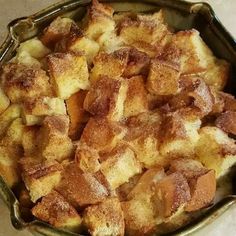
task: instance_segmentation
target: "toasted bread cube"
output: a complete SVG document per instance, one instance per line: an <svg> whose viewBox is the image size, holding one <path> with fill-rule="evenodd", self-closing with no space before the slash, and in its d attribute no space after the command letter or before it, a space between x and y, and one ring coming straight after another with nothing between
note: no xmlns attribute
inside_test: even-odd
<svg viewBox="0 0 236 236"><path fill-rule="evenodd" d="M110 198L105 200L97 205L90 206L85 209L84 218L83 216L85 226L87 227L90 234L95 236L111 235L116 236L120 236L124 235L124 230L125 228L123 212L121 208L121 204L117 198Z"/></svg>
<svg viewBox="0 0 236 236"><path fill-rule="evenodd" d="M0 116L0 137L2 137L5 133L8 127L11 123L15 119L20 117L21 109L20 105L16 104L11 104Z"/></svg>
<svg viewBox="0 0 236 236"><path fill-rule="evenodd" d="M159 129L161 121L161 115L157 112L154 113L150 112L144 112L135 117L131 117L128 123L128 129L127 133L125 137L125 141L131 146L134 151L139 162L143 164L147 169L154 165L159 165L157 164L163 165L165 160L163 158L160 154L158 149L159 143L159 139L158 141L157 134L159 133Z"/></svg>
<svg viewBox="0 0 236 236"><path fill-rule="evenodd" d="M177 65L174 64L166 61L156 60L158 59L153 59L151 63L150 69L147 80L147 88L149 92L157 95L172 95L176 94L179 90L179 82L180 70Z"/></svg>
<svg viewBox="0 0 236 236"><path fill-rule="evenodd" d="M20 45L17 50L17 54L21 54L22 52L26 52L32 57L36 59L40 59L44 57L51 52L50 51L47 47L44 46L40 40L36 38L32 38L20 44Z"/></svg>
<svg viewBox="0 0 236 236"><path fill-rule="evenodd" d="M39 129L41 129L37 126L26 126L24 129L22 137L22 144L24 151L24 156L35 156L37 152L38 144L38 143L34 141L37 140L38 135L39 133Z"/></svg>
<svg viewBox="0 0 236 236"><path fill-rule="evenodd" d="M142 42L153 45L153 44L157 43L162 40L162 39L168 32L167 26L164 24L163 11L158 11L160 12L148 15L137 15L137 19L133 19L130 17L126 17L120 24L119 28L119 32L121 37L125 42L127 44L133 44L136 42Z"/></svg>
<svg viewBox="0 0 236 236"><path fill-rule="evenodd" d="M187 211L195 211L207 206L213 201L215 195L216 189L216 181L215 174L214 170L209 170L202 165L199 161L191 159L187 159L183 158L184 159L179 159L172 161L170 167L169 171L172 172L179 172L184 175L188 182L190 189L191 196L191 200L186 204L185 209Z"/></svg>
<svg viewBox="0 0 236 236"><path fill-rule="evenodd" d="M236 163L236 148L235 141L227 136L227 134L220 129L216 127L208 126L201 128L199 132L200 138L197 144L196 149L196 154L199 160L209 169L215 170L216 178L218 178L224 175L229 171L230 167Z"/></svg>
<svg viewBox="0 0 236 236"><path fill-rule="evenodd" d="M149 195L150 197L154 194L153 191L153 185L154 185L159 181L166 176L166 175L163 168L161 166L158 166L151 168L144 172L133 189L130 192L127 197L130 200L136 198L141 198L143 194L144 195Z"/></svg>
<svg viewBox="0 0 236 236"><path fill-rule="evenodd" d="M124 213L125 223L125 231L127 235L148 235L155 232L156 221L155 210L155 209L150 199L151 198L140 198L136 199L133 199L129 201L124 202L120 203L122 204L122 209Z"/></svg>
<svg viewBox="0 0 236 236"><path fill-rule="evenodd" d="M25 126L24 126L21 118L15 118L17 119L13 120L11 124L8 128L5 135L1 141L0 142L2 144L6 146L9 145L21 146L22 144L23 134Z"/></svg>
<svg viewBox="0 0 236 236"><path fill-rule="evenodd" d="M86 23L85 21L86 26L85 27L85 34L90 38L95 40L97 39L104 33L112 31L115 29L115 23L113 19L112 18L114 10L110 6L103 4L99 3L97 0L93 0L88 10L87 15L85 18Z"/></svg>
<svg viewBox="0 0 236 236"><path fill-rule="evenodd" d="M13 63L7 63L3 68L3 72L2 77L4 90L9 98L13 103L18 103L23 101L27 99L31 99L36 97L45 96L51 95L51 88L49 83L49 79L45 71L41 69L36 67L32 67L21 64Z"/></svg>
<svg viewBox="0 0 236 236"><path fill-rule="evenodd" d="M8 97L7 97L4 92L0 87L0 114L4 112L9 106L10 105L10 101Z"/></svg>
<svg viewBox="0 0 236 236"><path fill-rule="evenodd" d="M41 128L39 132L39 140L40 144L39 147L39 151L43 157L49 160L56 160L61 161L72 156L74 149L72 142L68 136L69 120L68 116L63 115L59 115L57 116L47 116L44 120Z"/></svg>
<svg viewBox="0 0 236 236"><path fill-rule="evenodd" d="M67 99L73 94L77 92L81 89L86 89L89 87L88 74L88 69L86 60L85 56L77 53L68 52L66 53L57 53L51 54L46 58L48 59L49 71L55 92L56 92L57 96L63 99Z"/></svg>
<svg viewBox="0 0 236 236"><path fill-rule="evenodd" d="M59 98L49 97L41 97L34 99L30 100L26 100L23 104L22 116L26 125L32 125L41 124L43 119L45 116L60 115L66 114L66 108L65 104L63 100Z"/></svg>
<svg viewBox="0 0 236 236"><path fill-rule="evenodd" d="M76 163L72 163L74 164L69 164L66 168L61 181L58 187L56 188L59 193L65 197L68 201L70 203L76 208L86 206L90 204L96 204L103 201L107 198L109 193L107 189L99 180L96 176L90 173L83 173L79 168Z"/></svg>
<svg viewBox="0 0 236 236"><path fill-rule="evenodd" d="M195 147L197 144L199 137L198 131L201 124L201 120L197 117L184 117L175 112L176 113L171 113L166 116L163 120L162 126L161 131L162 129L162 143L160 147L160 152L163 156L171 158L173 156L177 157L180 156L187 157L191 157L195 155Z"/></svg>
<svg viewBox="0 0 236 236"><path fill-rule="evenodd" d="M63 169L62 165L57 162L53 160L47 161L49 160L43 161L37 158L25 157L20 160L20 162L22 173L22 177L27 188L29 190L32 202L35 202L40 198L49 194L52 190L54 188L58 185L61 179L61 173Z"/></svg>
<svg viewBox="0 0 236 236"><path fill-rule="evenodd" d="M174 36L172 40L173 45L179 49L180 49L181 53L181 73L184 74L188 74L199 73L203 72L207 69L208 63L210 63L214 58L212 52L204 42L200 36L198 31L193 29L192 30L184 31L180 31L176 34Z"/></svg>
<svg viewBox="0 0 236 236"><path fill-rule="evenodd" d="M53 48L54 44L60 40L68 34L73 23L73 21L69 18L65 18L57 17L56 19L52 21L50 25L46 28L44 30L43 34L40 38L44 45L48 46Z"/></svg>
<svg viewBox="0 0 236 236"><path fill-rule="evenodd" d="M224 60L216 59L215 58L214 62L210 62L208 66L206 71L202 74L201 75L205 82L209 85L213 87L218 90L223 90L229 78L230 66L230 64Z"/></svg>
<svg viewBox="0 0 236 236"><path fill-rule="evenodd" d="M226 112L221 114L216 120L215 122L216 126L224 131L224 132L234 134L235 136L236 132L236 123L235 125L236 117L236 112L232 111L226 111Z"/></svg>
<svg viewBox="0 0 236 236"><path fill-rule="evenodd" d="M81 226L82 220L80 216L77 212L64 198L64 197L57 192L53 190L47 195L42 198L41 202L37 203L37 205L33 207L32 212L33 215L39 219L49 223L55 227L57 228L61 228L69 230L73 232L79 232Z"/></svg>
<svg viewBox="0 0 236 236"><path fill-rule="evenodd" d="M75 156L75 161L78 165L79 168L84 172L94 173L98 171L99 171L101 164L100 166L99 158L100 158L97 150L93 149L94 148L89 147L85 144L79 143L77 146Z"/></svg>
<svg viewBox="0 0 236 236"><path fill-rule="evenodd" d="M122 126L118 123L110 121L105 118L99 118L101 119L95 118L90 118L86 126L83 131L80 141L90 147L95 149L99 151L106 152L111 151L125 135L126 131L126 128Z"/></svg>
<svg viewBox="0 0 236 236"><path fill-rule="evenodd" d="M94 66L91 71L90 78L92 82L96 81L97 80L102 76L107 76L111 78L120 77L123 73L125 71L128 60L129 52L129 50L125 48L124 49L120 49L112 53L108 54L104 52L101 52L95 57L93 62ZM107 67L108 68L110 69L108 71Z"/></svg>
<svg viewBox="0 0 236 236"><path fill-rule="evenodd" d="M179 208L186 205L186 204L190 199L191 198L190 191L187 180L185 179L183 175L177 172L165 177L156 183L155 188L155 194L153 195L153 199L156 209L156 214L160 217L165 218L170 217L175 213L176 213Z"/></svg>
<svg viewBox="0 0 236 236"><path fill-rule="evenodd" d="M129 56L128 60L127 65L123 74L124 77L127 78L138 75L142 75L146 76L148 72L149 68L150 60L149 56L145 53L140 51L135 48L130 48L129 51Z"/></svg>
<svg viewBox="0 0 236 236"><path fill-rule="evenodd" d="M120 145L110 152L107 159L101 163L101 167L100 169L102 173L105 177L110 186L111 189L113 190L117 188L126 182L128 182L131 177L141 172L141 167L140 163L136 160L135 155L135 153L126 145ZM123 171L126 170L125 172Z"/></svg>
<svg viewBox="0 0 236 236"><path fill-rule="evenodd" d="M124 116L127 117L138 115L140 113L147 111L148 109L147 92L145 88L144 81L143 77L141 76L133 76L135 77L131 77L128 81L128 87L127 96L124 105Z"/></svg>
<svg viewBox="0 0 236 236"><path fill-rule="evenodd" d="M128 84L126 80L122 78L113 78L113 79L106 77L102 77L94 83L91 88L88 92L86 97L84 101L84 108L94 116L102 117L106 117L112 121L119 121L123 118L124 108L124 104L127 96Z"/></svg>
<svg viewBox="0 0 236 236"><path fill-rule="evenodd" d="M85 96L86 98L87 91L83 91L81 90L71 96L70 98L65 101L66 103L67 112L69 116L70 120L69 131L69 137L73 140L79 139L83 129L85 125L89 118L89 114L87 113L83 107Z"/></svg>
<svg viewBox="0 0 236 236"><path fill-rule="evenodd" d="M100 48L98 43L95 41L85 36L82 31L77 25L73 24L72 23L69 34L65 38L65 39L61 41L62 47L66 47L65 50L69 50L70 51L80 53L78 52L83 52L86 57L88 63L91 64L91 63L93 60L93 59L97 54Z"/></svg>
<svg viewBox="0 0 236 236"><path fill-rule="evenodd" d="M18 165L18 161L22 154L20 149L19 148L12 146L6 146L0 145L0 174L3 178L9 187L12 187L19 183L21 179Z"/></svg>

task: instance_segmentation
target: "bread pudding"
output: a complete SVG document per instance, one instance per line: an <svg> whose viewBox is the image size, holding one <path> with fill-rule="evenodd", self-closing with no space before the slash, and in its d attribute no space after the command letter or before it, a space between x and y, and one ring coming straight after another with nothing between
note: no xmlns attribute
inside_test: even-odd
<svg viewBox="0 0 236 236"><path fill-rule="evenodd" d="M215 56L195 29L176 32L166 24L164 10L150 14L115 13L111 6L94 1L88 6L86 15L80 23L66 17L57 17L36 37L21 43L16 50L16 55L2 67L0 74L0 174L11 188L18 188L19 202L23 209L29 209L34 218L50 224L55 227L77 233L96 236L149 235L158 232L170 232L181 227L214 203L219 181L236 162L236 143L232 136L236 134L236 101L233 96L223 91L230 75L230 63Z"/></svg>

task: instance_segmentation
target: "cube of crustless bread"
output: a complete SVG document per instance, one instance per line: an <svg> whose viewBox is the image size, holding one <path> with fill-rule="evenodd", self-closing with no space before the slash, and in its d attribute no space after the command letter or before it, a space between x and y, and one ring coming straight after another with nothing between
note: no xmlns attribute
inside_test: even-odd
<svg viewBox="0 0 236 236"><path fill-rule="evenodd" d="M74 232L79 232L80 230L82 220L80 216L77 212L64 198L64 197L57 192L53 190L47 195L42 198L41 202L37 203L37 205L33 207L32 212L33 215L39 219L45 221L58 228L62 228Z"/></svg>
<svg viewBox="0 0 236 236"><path fill-rule="evenodd" d="M1 87L0 90L0 114L4 112L10 104L10 101L8 97L7 97Z"/></svg>
<svg viewBox="0 0 236 236"><path fill-rule="evenodd" d="M52 21L50 25L46 28L45 29L42 36L40 38L44 45L48 46L53 48L55 44L56 43L68 34L70 30L70 28L73 22L70 18L65 18L57 17L56 19Z"/></svg>
<svg viewBox="0 0 236 236"><path fill-rule="evenodd" d="M45 116L60 115L65 115L66 113L66 107L64 102L62 99L54 97L41 97L35 99L27 100L23 103L22 116L26 125L33 125L40 124Z"/></svg>
<svg viewBox="0 0 236 236"><path fill-rule="evenodd" d="M86 14L84 25L85 23L85 34L90 38L95 40L99 38L103 33L114 31L115 27L115 23L113 19L112 20L113 12L114 12L113 8L105 4L100 4L97 0L93 0L91 5L88 10L87 15Z"/></svg>
<svg viewBox="0 0 236 236"><path fill-rule="evenodd" d="M123 118L124 108L124 104L127 94L128 87L126 79L121 78L114 78L112 79L108 77L102 77L98 80L93 84L92 84L91 88L88 92L86 97L84 101L84 108L93 115L100 117L106 117L110 120L114 121L118 121Z"/></svg>
<svg viewBox="0 0 236 236"><path fill-rule="evenodd" d="M25 157L20 160L20 164L22 172L22 177L28 190L29 190L31 198L32 201L35 202L40 198L49 194L52 190L54 188L58 185L61 179L61 173L63 169L62 165L57 162L53 160L47 161L49 160L43 161L40 160L40 159L28 157Z"/></svg>
<svg viewBox="0 0 236 236"><path fill-rule="evenodd" d="M9 187L12 187L19 183L21 179L18 165L18 162L19 158L24 154L19 149L13 146L6 146L0 145L0 174L6 182Z"/></svg>
<svg viewBox="0 0 236 236"><path fill-rule="evenodd" d="M16 104L11 104L0 116L0 137L2 137L5 133L8 127L11 123L14 120L19 117L20 117L21 109L20 105Z"/></svg>
<svg viewBox="0 0 236 236"><path fill-rule="evenodd" d="M101 52L95 57L93 62L94 66L91 71L90 78L92 82L96 81L97 80L102 76L107 76L111 78L120 77L124 72L125 71L128 60L129 54L129 49L125 48L124 49L120 49L109 54L104 52Z"/></svg>
<svg viewBox="0 0 236 236"><path fill-rule="evenodd" d="M90 147L95 149L99 151L106 152L111 151L125 135L126 131L126 128L119 124L120 123L109 121L108 119L104 118L90 118L86 126L83 131L80 141Z"/></svg>
<svg viewBox="0 0 236 236"><path fill-rule="evenodd" d="M68 201L70 203L76 208L85 206L91 204L96 204L105 200L108 196L108 191L106 187L99 180L96 176L90 173L83 173L75 163L69 164L66 168L61 181L58 187L56 188L59 193L65 197Z"/></svg>
<svg viewBox="0 0 236 236"><path fill-rule="evenodd" d="M190 191L187 180L185 178L181 173L176 172L172 174L169 174L171 175L165 177L156 183L155 188L155 193L153 196L153 200L156 208L157 216L165 218L170 217L176 213L179 208L186 205L186 204L190 199L191 198Z"/></svg>
<svg viewBox="0 0 236 236"><path fill-rule="evenodd" d="M73 94L82 89L87 89L89 86L89 82L88 77L89 77L87 64L85 56L78 53L69 52L65 53L58 53L50 54L47 58L49 67L49 71L53 87L58 97L65 99L69 98Z"/></svg>
<svg viewBox="0 0 236 236"><path fill-rule="evenodd" d="M141 172L141 167L140 163L136 160L135 155L135 154L129 146L125 145L121 145L113 149L108 155L107 153L108 158L104 161L101 163L101 167L100 170L105 177L110 186L110 187L113 191L115 189L126 182L128 182L131 177Z"/></svg>
<svg viewBox="0 0 236 236"><path fill-rule="evenodd" d="M201 120L197 117L185 117L176 113L171 113L164 116L161 128L162 136L161 134L162 143L160 147L160 152L164 157L171 158L172 156L179 157L177 156L187 157L191 157L195 155L195 147L198 141L199 137L198 131L201 124Z"/></svg>
<svg viewBox="0 0 236 236"><path fill-rule="evenodd" d="M97 205L90 206L85 209L84 216L84 223L88 230L91 235L96 236L110 235L117 236L123 236L124 234L124 228L125 228L123 212L121 208L121 204L117 198L109 198L100 203Z"/></svg>
<svg viewBox="0 0 236 236"><path fill-rule="evenodd" d="M39 153L45 158L49 160L55 159L56 160L61 161L64 159L69 158L73 154L74 148L71 140L68 136L69 123L69 119L68 116L64 115L59 115L57 116L47 116L44 120L41 128L39 132Z"/></svg>
<svg viewBox="0 0 236 236"><path fill-rule="evenodd" d="M157 95L172 95L176 94L179 90L179 84L180 68L175 64L170 62L164 61L157 59L153 59L151 62L150 70L148 75L147 84L147 88L149 92Z"/></svg>
<svg viewBox="0 0 236 236"><path fill-rule="evenodd" d="M66 106L68 115L70 119L69 132L69 137L73 139L71 140L75 140L79 139L85 125L89 118L89 114L85 110L83 107L84 100L86 96L87 92L88 91L79 90L81 91L79 91L71 96L70 98L66 100Z"/></svg>
<svg viewBox="0 0 236 236"><path fill-rule="evenodd" d="M232 166L236 163L236 146L235 141L227 136L227 134L220 129L216 127L208 126L201 128L199 132L200 138L197 144L196 149L196 154L199 160L209 169L215 170L216 176L218 178L224 175L230 168Z"/></svg>
<svg viewBox="0 0 236 236"><path fill-rule="evenodd" d="M161 122L161 115L157 112L145 112L138 115L139 116L134 116L129 119L128 124L128 130L124 140L131 146L134 151L139 162L143 164L146 168L150 168L151 166L161 164L159 165L164 165L165 161L160 154L158 149L159 143L158 137L159 129Z"/></svg>
<svg viewBox="0 0 236 236"><path fill-rule="evenodd" d="M43 96L51 95L51 88L49 83L49 79L45 71L39 68L34 68L22 64L12 63L7 63L3 68L2 78L3 84L3 88L9 98L11 102L16 103L21 102L27 99L31 99L36 97Z"/></svg>
<svg viewBox="0 0 236 236"><path fill-rule="evenodd" d="M147 111L148 109L147 91L146 91L144 82L144 78L141 76L133 76L135 77L131 77L128 81L128 89L126 99L124 105L124 116L127 117L138 115L140 113Z"/></svg>
<svg viewBox="0 0 236 236"><path fill-rule="evenodd" d="M216 181L215 174L214 170L209 170L202 165L199 161L191 159L178 159L173 161L172 160L169 171L172 172L179 172L184 175L188 182L190 189L191 196L191 200L186 204L185 209L187 211L195 211L208 206L213 200L215 195L216 189Z"/></svg>

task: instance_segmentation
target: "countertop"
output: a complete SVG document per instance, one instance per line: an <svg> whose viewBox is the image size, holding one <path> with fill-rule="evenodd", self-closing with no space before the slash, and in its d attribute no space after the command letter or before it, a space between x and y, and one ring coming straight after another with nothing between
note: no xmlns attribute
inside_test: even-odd
<svg viewBox="0 0 236 236"><path fill-rule="evenodd" d="M16 18L29 15L43 8L58 1L56 0L0 0L0 44L6 36L6 27L7 23ZM213 223L204 228L200 231L192 235L195 236L203 235L212 236L221 236L223 235L232 236L236 235L236 225L235 221L236 215L236 205L228 211L222 215ZM236 39L236 0L206 0L204 1L210 3L219 18L225 26ZM32 235L27 231L16 231L11 225L10 221L9 212L1 200L0 201L0 236L27 236ZM196 0L191 0L194 2L199 2Z"/></svg>

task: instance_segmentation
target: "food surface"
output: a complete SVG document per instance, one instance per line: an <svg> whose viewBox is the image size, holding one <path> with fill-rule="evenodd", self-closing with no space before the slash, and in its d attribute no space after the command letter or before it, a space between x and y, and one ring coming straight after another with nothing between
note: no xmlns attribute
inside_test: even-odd
<svg viewBox="0 0 236 236"><path fill-rule="evenodd" d="M109 6L93 0L83 20L78 23L67 17L58 17L51 22L38 37L30 39L20 44L16 51L16 56L3 66L0 72L0 174L11 188L16 189L21 208L29 215L61 229L98 236L149 235L155 232L168 232L179 228L191 220L194 215L202 212L214 202L217 190L217 184L236 162L236 143L233 137L236 133L236 99L223 91L230 75L230 64L224 60L216 57L202 39L198 31L194 29L176 32L166 24L164 10L151 14L117 13Z"/></svg>

